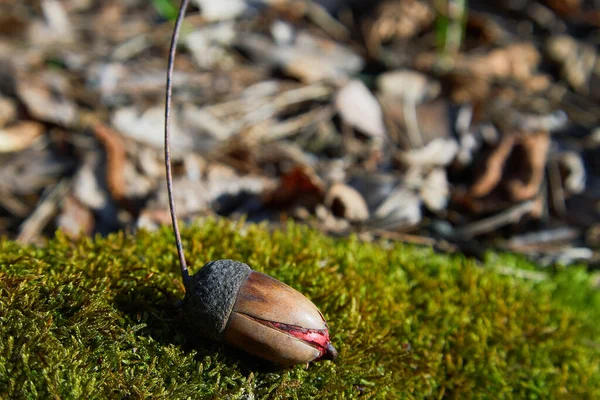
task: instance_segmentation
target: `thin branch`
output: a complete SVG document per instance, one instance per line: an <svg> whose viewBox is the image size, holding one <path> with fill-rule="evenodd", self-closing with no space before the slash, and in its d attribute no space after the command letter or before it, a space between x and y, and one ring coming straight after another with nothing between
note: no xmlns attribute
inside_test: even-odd
<svg viewBox="0 0 600 400"><path fill-rule="evenodd" d="M459 238L468 239L473 237L491 232L501 227L517 222L525 215L532 211L536 204L536 199L525 201L509 209L490 217L479 220L456 230L454 234Z"/></svg>
<svg viewBox="0 0 600 400"><path fill-rule="evenodd" d="M170 46L168 64L166 87L165 122L165 163L167 179L167 187L169 200L169 204L173 228L175 234L177 250L180 264L183 283L186 289L189 290L189 274L183 250L182 242L177 220L172 183L172 169L170 151L170 120L172 96L172 80L176 50L182 23L190 0L183 0L181 4L173 32Z"/></svg>

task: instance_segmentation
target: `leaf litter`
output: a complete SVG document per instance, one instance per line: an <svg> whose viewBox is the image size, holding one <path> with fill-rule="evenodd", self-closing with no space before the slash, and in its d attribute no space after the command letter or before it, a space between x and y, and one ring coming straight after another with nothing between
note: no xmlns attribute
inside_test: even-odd
<svg viewBox="0 0 600 400"><path fill-rule="evenodd" d="M447 2L393 0L379 1L197 1L185 23L174 78L173 148L176 196L180 217L187 221L211 214L277 224L290 217L332 234L358 233L362 239L395 238L462 252L467 246L520 252L545 263L585 261L597 266L600 223L599 105L598 4L579 2L471 2L463 10ZM176 2L43 0L41 2L0 3L0 234L29 243L43 242L57 227L74 236L156 227L169 223L162 160L165 63Z"/></svg>

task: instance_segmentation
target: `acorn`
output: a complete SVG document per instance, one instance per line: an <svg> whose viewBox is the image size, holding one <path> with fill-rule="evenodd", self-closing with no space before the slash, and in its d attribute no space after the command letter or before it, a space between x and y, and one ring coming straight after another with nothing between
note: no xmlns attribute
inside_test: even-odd
<svg viewBox="0 0 600 400"><path fill-rule="evenodd" d="M338 354L330 341L328 327L322 314L314 304L299 292L285 284L265 274L253 270L246 264L231 260L219 260L210 262L190 278L189 289L184 300L184 305L188 321L196 333L214 340L223 341L261 358L286 366L321 360L333 360Z"/></svg>
<svg viewBox="0 0 600 400"><path fill-rule="evenodd" d="M172 79L177 42L189 0L182 0L175 24L170 47L167 74L165 116L165 162L169 205L183 282L186 289L183 305L187 318L195 333L214 340L223 341L257 356L285 366L336 358L337 352L330 342L328 327L323 316L316 306L299 292L272 277L253 270L246 264L231 260L220 260L209 262L194 275L189 277L176 215L172 183L172 170L170 154L170 117L172 90Z"/></svg>

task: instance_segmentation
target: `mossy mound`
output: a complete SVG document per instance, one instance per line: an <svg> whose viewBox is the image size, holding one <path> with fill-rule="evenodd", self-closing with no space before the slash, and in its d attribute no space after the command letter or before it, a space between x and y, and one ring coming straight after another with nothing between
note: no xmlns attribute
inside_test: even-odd
<svg viewBox="0 0 600 400"><path fill-rule="evenodd" d="M600 398L600 329L595 322L600 316L600 295L590 288L588 274L579 268L551 274L542 283L498 274L491 268L482 269L466 258L439 255L428 249L401 245L362 243L355 239L332 239L305 228L289 225L286 230L271 232L264 227L210 221L184 232L185 247L193 272L211 259L224 258L243 260L257 270L266 272L303 292L324 312L340 355L337 360L280 370L224 346L196 339L186 329L175 303L183 296L171 231L122 235L73 242L60 234L43 248L23 247L8 241L0 242L0 398L217 398L221 399L254 398L424 398Z"/></svg>

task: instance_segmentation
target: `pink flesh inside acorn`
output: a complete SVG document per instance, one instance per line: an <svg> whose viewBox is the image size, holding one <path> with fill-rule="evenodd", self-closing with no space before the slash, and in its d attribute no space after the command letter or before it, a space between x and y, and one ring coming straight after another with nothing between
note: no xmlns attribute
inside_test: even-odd
<svg viewBox="0 0 600 400"><path fill-rule="evenodd" d="M334 360L337 356L337 351L331 344L328 331L327 329L320 330L316 329L301 328L301 327L276 322L264 321L268 324L297 338L311 345L320 351L320 356L315 361L323 359L327 359Z"/></svg>
<svg viewBox="0 0 600 400"><path fill-rule="evenodd" d="M255 317L250 317L264 325L272 327L299 339L315 348L320 352L320 356L313 361L326 360L332 360L336 358L338 354L337 351L330 342L329 333L327 329L315 329L303 328L298 326L275 322L259 319Z"/></svg>

